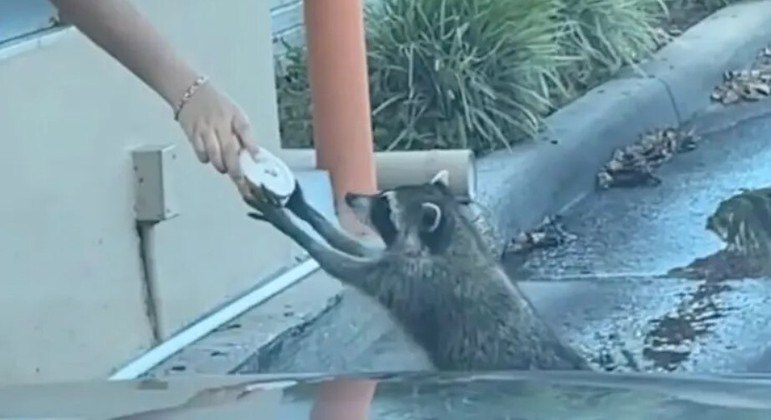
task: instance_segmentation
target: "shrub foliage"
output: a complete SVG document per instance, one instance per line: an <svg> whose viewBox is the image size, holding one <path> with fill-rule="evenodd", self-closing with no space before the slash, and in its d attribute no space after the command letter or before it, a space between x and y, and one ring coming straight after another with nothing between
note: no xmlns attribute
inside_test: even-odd
<svg viewBox="0 0 771 420"><path fill-rule="evenodd" d="M544 117L561 105L611 76L622 67L632 65L648 56L657 46L654 29L674 8L700 7L713 10L736 1L726 0L374 0L367 3L366 18L369 77L375 145L377 150L451 148L468 148L480 153L509 146L515 142L531 138L539 132ZM300 46L285 45L287 52L277 65L276 75L281 132L285 147L308 147L312 145L311 107L305 49Z"/></svg>
<svg viewBox="0 0 771 420"><path fill-rule="evenodd" d="M560 44L565 54L576 57L571 66L560 71L561 81L565 89L563 97L555 100L568 99L606 79L624 66L633 66L641 59L646 57L656 49L655 27L663 13L667 10L665 5L657 0L562 0L559 19L562 24Z"/></svg>
<svg viewBox="0 0 771 420"><path fill-rule="evenodd" d="M373 124L378 128L375 139L377 147L384 150L459 147L480 151L509 146L510 140L535 134L540 127L540 118L549 106L545 80L558 78L555 66L560 52L554 36L559 27L552 2L540 0L379 0L368 12L368 42Z"/></svg>
<svg viewBox="0 0 771 420"><path fill-rule="evenodd" d="M276 60L276 67L275 71L280 132L283 146L289 148L304 148L313 146L312 137L311 106L310 89L308 76L306 50L303 46L291 45L282 41L285 50L285 54L282 60Z"/></svg>

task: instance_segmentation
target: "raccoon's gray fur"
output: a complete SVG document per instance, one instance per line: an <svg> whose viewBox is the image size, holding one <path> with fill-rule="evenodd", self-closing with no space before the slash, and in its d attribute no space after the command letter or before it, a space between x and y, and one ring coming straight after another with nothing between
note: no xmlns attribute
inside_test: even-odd
<svg viewBox="0 0 771 420"><path fill-rule="evenodd" d="M369 248L335 227L305 201L299 185L286 205L282 208L267 190L252 188L245 201L262 214L249 214L255 219L268 221L303 247L330 275L378 300L426 352L438 370L482 370L545 369L564 370L589 369L587 361L562 342L538 315L529 301L506 275L470 223L462 214L458 203L447 187L447 172L442 170L431 182L420 185L402 186L373 195L347 194L346 201L358 216L377 231L387 246L383 250ZM290 211L310 224L328 243L321 243L304 231L291 217Z"/></svg>

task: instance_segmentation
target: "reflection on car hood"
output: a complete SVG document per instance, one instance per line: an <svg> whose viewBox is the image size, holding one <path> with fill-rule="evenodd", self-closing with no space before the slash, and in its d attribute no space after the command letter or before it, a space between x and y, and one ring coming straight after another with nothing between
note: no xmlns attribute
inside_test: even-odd
<svg viewBox="0 0 771 420"><path fill-rule="evenodd" d="M346 375L284 375L176 376L160 379L141 379L130 381L95 381L0 387L0 418L172 419L221 418L256 418L290 420L308 419L315 392L323 384L344 378L348 380L378 381L378 391L372 404L372 419L564 419L682 419L697 418L701 420L731 416L732 420L771 418L771 375L610 374L591 372L567 372L520 371L487 373L393 373Z"/></svg>

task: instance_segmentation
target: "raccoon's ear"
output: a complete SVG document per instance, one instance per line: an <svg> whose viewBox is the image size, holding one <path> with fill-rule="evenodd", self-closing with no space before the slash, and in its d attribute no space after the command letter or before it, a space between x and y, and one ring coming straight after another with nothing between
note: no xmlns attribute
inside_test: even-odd
<svg viewBox="0 0 771 420"><path fill-rule="evenodd" d="M439 206L433 203L429 202L423 202L422 205L422 209L421 230L428 232L433 232L437 230L441 223L442 219L442 212Z"/></svg>
<svg viewBox="0 0 771 420"><path fill-rule="evenodd" d="M440 170L432 179L429 183L436 184L442 184L445 186L449 186L449 172L446 170Z"/></svg>

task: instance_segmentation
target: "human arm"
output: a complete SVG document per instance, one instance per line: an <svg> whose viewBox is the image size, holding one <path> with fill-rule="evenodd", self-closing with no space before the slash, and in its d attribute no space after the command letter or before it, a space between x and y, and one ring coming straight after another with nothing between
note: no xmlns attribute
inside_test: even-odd
<svg viewBox="0 0 771 420"><path fill-rule="evenodd" d="M139 11L127 0L49 0L59 11L62 19L78 28L81 32L118 61L152 89L176 112L185 94L201 75L180 57L169 43ZM257 154L257 148L252 139L248 120L242 111L228 98L207 82L198 87L179 112L178 121L202 163L210 162L222 173L227 172L234 177L239 176L238 154L243 147Z"/></svg>

